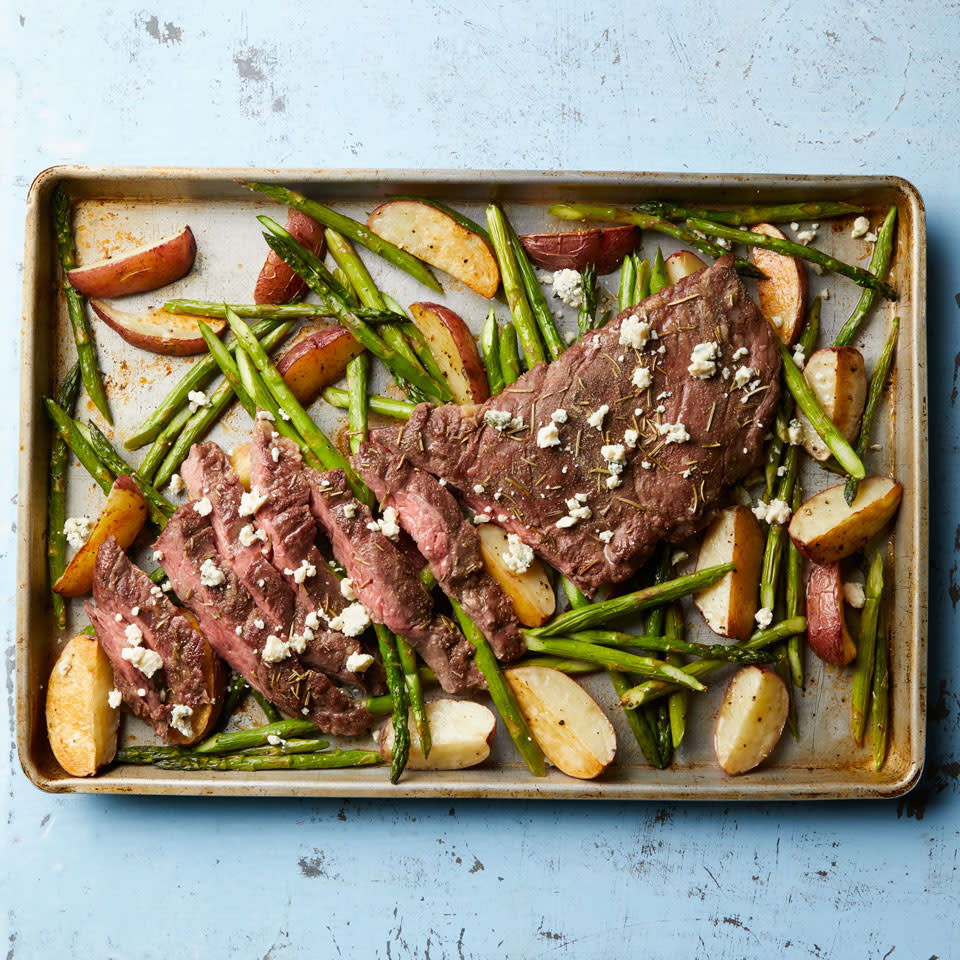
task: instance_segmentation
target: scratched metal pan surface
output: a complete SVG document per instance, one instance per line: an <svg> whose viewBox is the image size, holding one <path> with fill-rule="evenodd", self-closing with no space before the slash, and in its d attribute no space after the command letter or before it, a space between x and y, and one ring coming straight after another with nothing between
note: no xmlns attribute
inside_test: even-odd
<svg viewBox="0 0 960 960"><path fill-rule="evenodd" d="M676 799L794 799L891 797L915 785L923 765L925 730L928 530L924 211L915 187L896 177L834 177L617 173L277 170L58 167L40 173L30 190L26 223L22 330L16 702L18 750L23 768L33 782L47 791L183 795ZM905 491L894 531L892 559L892 716L889 758L880 773L873 771L872 750L854 746L849 731L851 671L837 672L806 652L807 687L797 696L799 740L785 734L771 758L756 771L734 779L720 772L712 755L712 726L726 680L721 676L691 706L687 737L670 769L658 772L644 763L602 673L584 681L616 725L619 754L610 770L594 782L575 781L553 770L540 780L529 775L500 726L489 762L468 771L406 773L398 787L390 785L384 768L318 772L188 773L119 765L92 779L71 778L52 759L43 718L47 675L65 639L87 623L78 600L71 604L69 629L58 635L50 611L45 552L47 463L51 431L40 404L76 356L63 300L57 293L57 268L50 227L50 202L55 183L63 181L76 202L76 231L82 263L191 225L200 249L195 268L186 278L154 294L128 298L121 306L131 310L174 296L248 302L266 250L254 214L286 215L275 205L238 187L237 177L283 182L362 219L381 199L396 194L422 194L445 200L480 220L489 199L502 201L520 232L571 229L546 217L547 205L561 200L629 204L642 199L671 198L701 206L844 198L865 204L875 228L891 203L900 208L893 279L901 297L896 305L878 303L860 341L870 370L896 311L903 323L889 406L878 415L867 471L897 476ZM119 439L125 437L164 394L191 361L157 356L131 347L98 321L93 326ZM854 306L861 290L840 276L810 272L811 293L824 295L822 343L828 343ZM438 296L364 250L360 251L380 286L404 303ZM869 244L850 237L849 219L821 223L815 242L846 260L867 264ZM68 476L68 515L99 513L103 495L75 462ZM477 332L490 304L444 275L445 299ZM233 410L211 436L229 448L250 429L245 413ZM320 401L311 411L325 430L342 438L343 417ZM151 732L127 715L121 724L121 743L151 742ZM688 604L685 617L690 637L708 639L701 616ZM807 494L830 483L831 475L811 469L802 479ZM642 239L647 256L662 242L666 255L678 246L650 233ZM574 312L556 302L563 329L575 329ZM82 420L93 414L85 394L78 410ZM601 282L615 294L616 273ZM502 320L507 307L493 301Z"/></svg>

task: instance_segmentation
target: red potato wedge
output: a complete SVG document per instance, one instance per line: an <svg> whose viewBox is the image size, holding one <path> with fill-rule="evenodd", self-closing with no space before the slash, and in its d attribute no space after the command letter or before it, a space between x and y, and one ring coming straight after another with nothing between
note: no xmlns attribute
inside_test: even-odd
<svg viewBox="0 0 960 960"><path fill-rule="evenodd" d="M189 272L195 261L197 245L190 227L186 226L180 231L146 246L136 248L106 259L72 269L67 274L68 280L75 289L86 296L101 298L115 297L150 291L178 280Z"/></svg>
<svg viewBox="0 0 960 960"><path fill-rule="evenodd" d="M367 227L377 235L459 280L476 293L488 298L496 294L500 282L499 269L491 246L486 238L464 226L446 212L425 202L414 200L391 200L382 204L370 213L367 220Z"/></svg>
<svg viewBox="0 0 960 960"><path fill-rule="evenodd" d="M344 374L349 361L361 353L363 349L348 330L337 325L322 328L291 345L277 361L277 370L301 404L306 406L312 403L323 388L339 380Z"/></svg>
<svg viewBox="0 0 960 960"><path fill-rule="evenodd" d="M805 267L799 259L760 248L751 248L751 259L767 277L757 281L757 298L761 313L771 325L779 338L787 345L793 345L799 337L805 319L807 302L807 277ZM774 225L764 223L750 227L751 231L780 239L790 239Z"/></svg>
<svg viewBox="0 0 960 960"><path fill-rule="evenodd" d="M670 255L666 260L664 264L669 281L671 286L687 276L706 268L707 264L698 256L687 250L682 250Z"/></svg>
<svg viewBox="0 0 960 960"><path fill-rule="evenodd" d="M198 705L189 719L193 734L188 738L173 728L169 728L168 737L171 744L190 745L198 742L213 732L221 713L226 686L227 672L224 662L214 651L205 640L202 667L206 690L210 699L210 703ZM181 607L180 611L198 633L202 633L195 615Z"/></svg>
<svg viewBox="0 0 960 960"><path fill-rule="evenodd" d="M237 475L244 489L249 492L250 488L250 481L251 459L250 457L251 445L249 442L235 446L229 455L232 468Z"/></svg>
<svg viewBox="0 0 960 960"><path fill-rule="evenodd" d="M147 514L146 504L142 495L130 477L122 475L116 479L88 540L73 557L53 588L60 595L70 597L82 596L89 593L92 587L96 557L100 546L109 536L113 536L124 550L132 544L143 527Z"/></svg>
<svg viewBox="0 0 960 960"><path fill-rule="evenodd" d="M460 316L445 306L428 302L418 302L410 305L410 312L415 324L421 331L457 403L464 404L479 404L489 398L489 387L484 368L473 334Z"/></svg>
<svg viewBox="0 0 960 960"><path fill-rule="evenodd" d="M257 304L285 304L303 297L308 289L306 283L274 251L270 250L256 282L253 301ZM325 256L324 227L312 218L297 210L290 210L286 225L287 232L321 259Z"/></svg>
<svg viewBox="0 0 960 960"><path fill-rule="evenodd" d="M124 311L102 301L91 299L90 304L96 315L127 342L136 347L161 355L184 356L204 353L208 350L199 330L198 323L201 319L219 336L226 327L226 320L218 318L173 314L163 310L148 310L140 313Z"/></svg>
<svg viewBox="0 0 960 960"><path fill-rule="evenodd" d="M593 779L605 771L614 760L617 744L615 730L603 711L582 687L564 673L546 667L528 666L509 669L504 672L533 736L549 761L567 775L580 779Z"/></svg>
<svg viewBox="0 0 960 960"><path fill-rule="evenodd" d="M898 509L902 494L902 485L891 477L875 476L861 481L857 495L852 505L848 506L843 495L844 483L827 488L806 501L793 515L789 528L790 537L802 555L816 564L833 563L855 553L886 526Z"/></svg>
<svg viewBox="0 0 960 960"><path fill-rule="evenodd" d="M471 767L483 762L489 756L496 726L496 717L487 707L471 701L442 698L426 702L426 710L432 743L429 756L424 756L412 715L408 718L411 741L407 768L417 770L457 770ZM391 718L383 729L379 740L381 756L389 763L394 743L394 726Z"/></svg>
<svg viewBox="0 0 960 960"><path fill-rule="evenodd" d="M758 606L759 581L765 544L765 537L759 521L750 509L744 506L733 506L720 511L705 533L701 544L696 567L698 571L712 565L733 561L737 566L713 585L693 594L693 600L711 630L721 636L739 640L748 640L754 628L754 619Z"/></svg>
<svg viewBox="0 0 960 960"><path fill-rule="evenodd" d="M634 250L639 241L639 231L633 226L626 225L566 232L524 235L519 238L531 262L542 269L554 271L572 269L582 272L589 266L593 265L598 275L609 274L618 268L626 255Z"/></svg>
<svg viewBox="0 0 960 960"><path fill-rule="evenodd" d="M759 765L770 755L781 736L789 712L789 696L785 683L777 673L765 667L747 666L737 671L731 679L718 713L714 731L714 749L717 762L726 773L733 775L745 773Z"/></svg>
<svg viewBox="0 0 960 960"><path fill-rule="evenodd" d="M844 612L844 591L839 562L823 565L816 565L812 568L806 589L807 640L811 650L824 662L844 667L856 657L856 646L846 626Z"/></svg>
<svg viewBox="0 0 960 960"><path fill-rule="evenodd" d="M803 373L827 415L846 439L851 442L856 439L866 400L868 385L863 356L857 348L849 346L823 348L813 353L804 368ZM813 459L825 462L833 455L804 414L800 411L799 418L803 431L802 445Z"/></svg>
<svg viewBox="0 0 960 960"><path fill-rule="evenodd" d="M107 657L94 636L80 634L69 640L55 663L49 679L46 702L46 720L48 737L54 756L66 772L74 776L91 776L100 768L112 761L116 753L119 712L109 705L108 697L114 686L113 670Z"/></svg>
<svg viewBox="0 0 960 960"><path fill-rule="evenodd" d="M511 550L507 533L500 527L491 523L483 523L476 527L480 539L481 551L486 571L496 580L513 604L516 615L521 624L528 627L542 626L556 610L556 595L543 563L535 557L525 572L517 573L507 565L506 558Z"/></svg>

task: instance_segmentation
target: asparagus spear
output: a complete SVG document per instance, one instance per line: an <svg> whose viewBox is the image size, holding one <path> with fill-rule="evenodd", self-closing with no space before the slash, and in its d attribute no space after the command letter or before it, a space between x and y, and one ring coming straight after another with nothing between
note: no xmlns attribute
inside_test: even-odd
<svg viewBox="0 0 960 960"><path fill-rule="evenodd" d="M545 776L545 764L543 754L531 733L510 686L503 676L495 655L486 638L465 613L459 603L451 598L451 605L465 636L474 648L476 665L485 679L492 701L515 745L532 773L537 777Z"/></svg>
<svg viewBox="0 0 960 960"><path fill-rule="evenodd" d="M407 763L410 743L408 721L408 704L405 680L394 635L384 625L374 625L392 704L392 718L394 730L394 741L391 759L391 783L397 783Z"/></svg>
<svg viewBox="0 0 960 960"><path fill-rule="evenodd" d="M887 750L889 711L889 605L881 600L878 623L872 698L873 751L874 755L875 769L879 772L885 761Z"/></svg>
<svg viewBox="0 0 960 960"><path fill-rule="evenodd" d="M183 406L180 410L162 429L147 452L140 466L140 474L153 483L155 473L167 455L193 413L188 406Z"/></svg>
<svg viewBox="0 0 960 960"><path fill-rule="evenodd" d="M245 678L237 671L232 671L226 686L223 703L217 726L221 731L242 702L249 691L250 687Z"/></svg>
<svg viewBox="0 0 960 960"><path fill-rule="evenodd" d="M239 355L236 360L220 342L210 328L202 321L198 321L198 327L212 357L247 413L252 417L256 416L257 399L244 383L239 367ZM273 413L272 404L266 408Z"/></svg>
<svg viewBox="0 0 960 960"><path fill-rule="evenodd" d="M367 436L367 424L368 406L367 395L368 359L366 354L360 354L348 363L346 370L349 400L348 413L349 439L351 453L356 453Z"/></svg>
<svg viewBox="0 0 960 960"><path fill-rule="evenodd" d="M520 376L519 344L515 327L513 322L507 322L501 332L499 349L502 377L505 385L507 386L515 382Z"/></svg>
<svg viewBox="0 0 960 960"><path fill-rule="evenodd" d="M432 742L428 717L418 670L416 653L407 641L397 636L397 649L403 673L407 696L424 757L428 757L432 746Z"/></svg>
<svg viewBox="0 0 960 960"><path fill-rule="evenodd" d="M787 539L786 527L783 523L769 523L762 562L760 588L760 607L772 609L776 606L777 589L784 546ZM799 447L791 446L787 451L784 465L786 469L776 491L776 499L788 504L793 501L793 495L800 464Z"/></svg>
<svg viewBox="0 0 960 960"><path fill-rule="evenodd" d="M618 311L622 312L629 307L634 305L634 299L636 288L636 265L632 255L627 255L622 262L619 279L618 296Z"/></svg>
<svg viewBox="0 0 960 960"><path fill-rule="evenodd" d="M162 769L195 771L206 770L243 771L276 770L313 770L375 765L381 762L380 754L372 751L335 749L327 752L268 756L252 756L241 754L210 756L185 754L158 759L154 765Z"/></svg>
<svg viewBox="0 0 960 960"><path fill-rule="evenodd" d="M739 243L771 250L786 255L806 260L845 276L860 285L876 291L889 300L897 300L896 290L888 283L867 270L841 261L811 246L807 246L791 241L739 229L696 218L690 218L685 222L691 229Z"/></svg>
<svg viewBox="0 0 960 960"><path fill-rule="evenodd" d="M490 393L493 397L501 392L505 385L500 360L500 333L495 314L494 307L491 306L481 330L480 343Z"/></svg>
<svg viewBox="0 0 960 960"><path fill-rule="evenodd" d="M889 210L879 230L868 272L879 278L885 277L891 260L896 225L897 209L894 204ZM864 290L854 311L839 333L834 343L838 346L847 345L855 338L863 321L876 300L877 291L869 288Z"/></svg>
<svg viewBox="0 0 960 960"><path fill-rule="evenodd" d="M675 600L711 585L735 566L731 562L705 568L693 574L685 575L666 582L615 598L599 602L579 610L571 610L542 627L527 633L542 637L565 634L600 625L615 619Z"/></svg>
<svg viewBox="0 0 960 960"><path fill-rule="evenodd" d="M327 227L333 228L353 241L361 244L437 292L442 293L443 289L427 265L415 257L372 232L364 225L323 205L279 185L254 182L241 182L241 186L261 193L284 205L298 210Z"/></svg>
<svg viewBox="0 0 960 960"><path fill-rule="evenodd" d="M321 731L311 721L298 719L282 719L258 727L226 733L217 733L195 746L191 751L197 754L212 754L231 753L250 748L261 747L270 743L270 737L285 739L314 735Z"/></svg>
<svg viewBox="0 0 960 960"><path fill-rule="evenodd" d="M787 618L799 617L803 608L804 599L801 577L802 557L792 540L788 538L787 548L788 552L786 586L786 598L785 605ZM804 671L801 644L802 634L795 634L787 640L787 654L793 682L796 686L802 688L804 684ZM799 484L795 484L792 505L793 513L799 508L802 502L802 492Z"/></svg>
<svg viewBox="0 0 960 960"><path fill-rule="evenodd" d="M580 336L596 327L597 297L597 282L595 268L590 264L581 275L581 302L578 310L577 323Z"/></svg>
<svg viewBox="0 0 960 960"><path fill-rule="evenodd" d="M839 463L851 477L859 480L865 477L865 469L860 458L836 427L824 411L816 395L793 360L789 351L783 344L778 342L783 364L785 382L797 405L801 409L824 442L833 453Z"/></svg>
<svg viewBox="0 0 960 960"><path fill-rule="evenodd" d="M44 396L43 401L47 412L57 429L60 436L85 468L105 493L109 494L113 484L113 475L99 459L77 423L52 399Z"/></svg>
<svg viewBox="0 0 960 960"><path fill-rule="evenodd" d="M87 392L96 407L109 425L113 424L97 360L96 349L91 336L91 330L87 316L85 298L74 289L68 280L67 273L76 266L76 246L71 226L72 206L68 195L61 184L55 190L52 201L55 238L62 270L61 283L65 296L77 351L82 381Z"/></svg>
<svg viewBox="0 0 960 960"><path fill-rule="evenodd" d="M161 759L184 756L187 752L185 748L177 746L143 745L120 747L116 754L115 763L119 764L142 765L152 765Z"/></svg>
<svg viewBox="0 0 960 960"><path fill-rule="evenodd" d="M276 222L267 217L258 217L259 222L269 231L263 234L264 240L274 252L302 277L309 287L321 296L325 308L329 308L326 298L331 290L335 296L339 306L346 307L349 299L354 292L346 276L342 282L329 271L321 259Z"/></svg>
<svg viewBox="0 0 960 960"><path fill-rule="evenodd" d="M872 423L879 405L893 361L899 332L900 318L894 316L890 334L880 354L870 381L867 399L855 450L858 456L862 458L869 443ZM847 504L851 506L856 497L859 485L858 481L851 478L844 487L844 497Z"/></svg>
<svg viewBox="0 0 960 960"><path fill-rule="evenodd" d="M519 268L510 243L504 216L497 204L489 204L486 212L489 233L500 271L503 288L510 308L517 335L523 347L528 370L546 359L535 319L525 293Z"/></svg>
<svg viewBox="0 0 960 960"><path fill-rule="evenodd" d="M679 747L685 735L687 717L689 705L689 691L681 690L670 694L668 700L669 722L672 746L675 749ZM681 610L678 604L674 603L668 609L666 615L666 636L674 641L681 640L684 627ZM674 666L681 666L683 661L678 658L671 661Z"/></svg>
<svg viewBox="0 0 960 960"><path fill-rule="evenodd" d="M640 258L638 252L632 254L636 264L636 294L634 300L634 305L638 304L648 297L651 293L652 270L649 260Z"/></svg>
<svg viewBox="0 0 960 960"><path fill-rule="evenodd" d="M577 220L590 219L603 221L634 224L642 229L652 230L675 238L686 244L702 251L714 259L727 255L729 251L718 245L707 240L686 226L672 223L665 219L629 209L610 206L585 204L556 204L548 210L548 214L567 220ZM762 277L763 273L751 261L737 258L735 264L737 272L746 276Z"/></svg>
<svg viewBox="0 0 960 960"><path fill-rule="evenodd" d="M513 662L510 667L531 666L541 666L553 669L572 675L595 673L600 669L596 664L580 660L546 655L540 656L529 655Z"/></svg>
<svg viewBox="0 0 960 960"><path fill-rule="evenodd" d="M762 223L787 223L800 220L817 220L863 212L863 207L844 202L812 202L790 203L765 206L749 206L726 210L689 207L666 201L652 201L637 204L634 209L640 212L670 220L684 221L690 218L699 218L734 226Z"/></svg>
<svg viewBox="0 0 960 960"><path fill-rule="evenodd" d="M66 568L66 539L64 531L66 517L65 502L66 469L68 460L68 447L59 432L53 439L49 464L50 487L48 501L47 547L49 580L51 585L57 582ZM80 380L80 369L77 361L69 370L57 392L56 402L67 415L71 415L79 392ZM52 609L59 629L66 629L66 609L63 597L51 590Z"/></svg>
<svg viewBox="0 0 960 960"><path fill-rule="evenodd" d="M652 296L671 284L666 270L665 263L660 246L658 244L657 253L652 266L650 282L650 292Z"/></svg>
<svg viewBox="0 0 960 960"><path fill-rule="evenodd" d="M251 688L254 698L260 707L269 722L272 723L278 722L282 719L279 711L274 704L268 701L264 695L254 688Z"/></svg>
<svg viewBox="0 0 960 960"><path fill-rule="evenodd" d="M668 767L672 759L672 734L670 730L670 715L667 702L661 701L657 703L645 706L642 711L654 735L662 768ZM668 579L671 568L670 549L668 544L662 542L658 548L652 585L660 585ZM658 635L664 632L666 609L662 604L651 609L647 618L646 627L648 633ZM662 254L659 258L662 267ZM665 269L663 273L665 279Z"/></svg>
<svg viewBox="0 0 960 960"><path fill-rule="evenodd" d="M415 408L415 404L371 393L368 397L368 404L370 411L382 415L407 421ZM349 392L340 388L326 387L322 394L323 398L333 406L342 409L349 409Z"/></svg>
<svg viewBox="0 0 960 960"><path fill-rule="evenodd" d="M858 746L862 745L875 669L875 658L879 612L884 585L883 549L878 549L872 559L866 581L864 608L861 615L851 701L851 728L854 739Z"/></svg>
<svg viewBox="0 0 960 960"><path fill-rule="evenodd" d="M307 303L269 304L227 304L223 302L190 300L191 299L170 299L163 304L162 309L171 313L224 319L228 308L243 319L254 319L264 321L279 321L297 319L311 319L323 316L323 310L319 305Z"/></svg>
<svg viewBox="0 0 960 960"><path fill-rule="evenodd" d="M568 638L592 644L641 649L666 653L685 654L704 659L719 659L742 664L762 664L771 662L774 658L768 651L748 649L739 644L703 644L685 640L677 635L634 634L599 629L597 630L585 630L570 634Z"/></svg>

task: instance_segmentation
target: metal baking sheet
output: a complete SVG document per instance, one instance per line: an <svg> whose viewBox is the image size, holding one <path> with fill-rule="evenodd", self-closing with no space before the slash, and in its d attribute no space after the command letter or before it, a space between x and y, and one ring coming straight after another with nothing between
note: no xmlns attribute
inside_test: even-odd
<svg viewBox="0 0 960 960"><path fill-rule="evenodd" d="M16 705L18 751L25 773L47 791L188 795L673 799L796 799L891 797L915 785L923 764L925 731L928 530L924 210L915 187L896 177L618 173L176 169L61 166L42 171L30 189L26 221L22 326ZM901 295L896 305L878 303L861 339L870 370L895 311L903 322L889 408L878 415L867 470L898 476L905 488L893 538L890 753L884 769L874 773L870 747L856 748L849 734L850 670L839 672L806 653L807 685L797 699L800 735L796 742L786 733L769 761L747 776L728 778L712 759L712 722L724 684L720 678L693 700L687 738L669 770L655 771L643 761L602 674L585 682L617 726L618 760L605 775L592 782L575 781L553 770L543 779L531 777L500 727L490 761L475 769L453 772L407 772L398 786L390 786L384 768L309 772L187 773L119 765L90 780L70 777L54 761L44 732L45 678L70 630L58 635L50 612L45 550L47 463L51 432L40 403L75 357L65 306L57 291L57 267L50 226L50 202L54 186L62 180L76 202L75 223L81 262L164 236L188 222L198 238L198 262L189 276L160 292L124 300L124 309L135 309L174 296L248 302L265 250L254 214L268 213L283 221L281 208L237 186L237 178L282 182L360 218L386 196L413 193L443 199L482 221L484 204L498 199L521 232L572 228L546 217L548 204L563 200L628 205L644 199L682 199L698 206L845 198L867 205L874 226L892 203L899 211L893 281ZM100 322L93 325L119 438L128 434L191 361L150 355L129 346ZM810 272L811 293L825 295L821 343L828 343L854 305L861 290L841 277ZM378 283L403 303L437 296L383 261L360 250ZM849 221L824 221L815 242L844 259L866 264L870 247L850 237ZM102 494L76 463L68 476L68 515L99 512ZM447 301L477 332L490 303L441 274ZM229 447L249 428L244 413L234 411L211 435ZM121 725L121 742L150 741L150 731L127 715ZM320 425L336 436L343 418L320 402L312 410ZM661 243L666 255L680 245L647 233L642 244L648 255ZM695 610L686 617L689 634L703 640L708 632ZM807 494L828 484L812 471L803 478ZM80 603L71 604L71 629L86 625ZM616 274L602 279L602 286L615 294ZM78 415L91 416L92 408L83 394ZM576 326L569 308L560 323L567 330ZM146 448L130 456L137 464Z"/></svg>

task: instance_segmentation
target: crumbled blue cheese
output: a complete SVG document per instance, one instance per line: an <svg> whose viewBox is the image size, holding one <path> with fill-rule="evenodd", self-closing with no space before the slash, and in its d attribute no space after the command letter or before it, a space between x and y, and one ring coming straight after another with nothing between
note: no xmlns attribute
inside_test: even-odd
<svg viewBox="0 0 960 960"><path fill-rule="evenodd" d="M614 531L607 529L609 530L598 531L598 539L605 544L609 544L612 540L614 535Z"/></svg>
<svg viewBox="0 0 960 960"><path fill-rule="evenodd" d="M89 538L91 534L95 523L93 519L87 516L69 517L65 522L63 530L67 541L73 548L79 548L83 546Z"/></svg>
<svg viewBox="0 0 960 960"><path fill-rule="evenodd" d="M352 579L348 577L343 579L340 583L340 591L342 596L349 601L355 601L358 599L353 587L353 583Z"/></svg>
<svg viewBox="0 0 960 960"><path fill-rule="evenodd" d="M491 517L484 513L479 513L474 515L473 519L475 524L487 523L491 521Z"/></svg>
<svg viewBox="0 0 960 960"><path fill-rule="evenodd" d="M122 694L118 689L114 688L108 694L108 705L113 709L117 709L120 705L122 701Z"/></svg>
<svg viewBox="0 0 960 960"><path fill-rule="evenodd" d="M125 647L121 652L122 658L132 663L132 665L150 679L162 666L162 659L158 653L141 646Z"/></svg>
<svg viewBox="0 0 960 960"><path fill-rule="evenodd" d="M603 404L594 411L587 419L587 424L599 431L602 430L603 421L609 411L609 407L607 404Z"/></svg>
<svg viewBox="0 0 960 960"><path fill-rule="evenodd" d="M484 415L484 420L486 424L499 431L503 431L507 430L511 431L520 430L525 426L522 417L515 417L508 410L488 409Z"/></svg>
<svg viewBox="0 0 960 960"><path fill-rule="evenodd" d="M658 425L659 434L666 437L666 445L671 443L678 444L684 443L690 440L690 435L686 429L685 424L681 422L675 423L665 423Z"/></svg>
<svg viewBox="0 0 960 960"><path fill-rule="evenodd" d="M279 662L289 657L290 653L289 645L280 638L272 634L268 636L261 653L261 658L264 662L271 663Z"/></svg>
<svg viewBox="0 0 960 960"><path fill-rule="evenodd" d="M645 367L639 365L633 370L632 381L633 385L639 390L645 390L649 388L652 381L651 371Z"/></svg>
<svg viewBox="0 0 960 960"><path fill-rule="evenodd" d="M673 552L671 556L671 565L677 566L689 559L689 553L686 551L681 549Z"/></svg>
<svg viewBox="0 0 960 960"><path fill-rule="evenodd" d="M528 571L534 560L534 553L532 549L521 541L516 534L510 533L507 537L507 547L502 556L504 566L515 574L522 574Z"/></svg>
<svg viewBox="0 0 960 960"><path fill-rule="evenodd" d="M792 356L793 361L798 368L802 370L806 363L806 359L803 347L802 345L797 345Z"/></svg>
<svg viewBox="0 0 960 960"><path fill-rule="evenodd" d="M209 407L210 403L204 391L191 391L188 393L189 409L191 414L201 407Z"/></svg>
<svg viewBox="0 0 960 960"><path fill-rule="evenodd" d="M162 562L164 558L164 555L161 551L155 550L153 552L153 557L154 561L158 563Z"/></svg>
<svg viewBox="0 0 960 960"><path fill-rule="evenodd" d="M482 494L485 492L485 488L483 484L478 483L473 486L473 491L477 494Z"/></svg>
<svg viewBox="0 0 960 960"><path fill-rule="evenodd" d="M261 618L257 618L252 622L256 629L261 630L265 629L265 621Z"/></svg>
<svg viewBox="0 0 960 960"><path fill-rule="evenodd" d="M853 238L859 238L864 236L870 229L870 222L868 218L861 215L856 218L853 223L850 236Z"/></svg>
<svg viewBox="0 0 960 960"><path fill-rule="evenodd" d="M768 503L761 500L752 508L755 515L759 520L764 521L770 524L782 525L787 523L791 519L792 512L791 508L784 500L775 498Z"/></svg>
<svg viewBox="0 0 960 960"><path fill-rule="evenodd" d="M624 444L615 443L602 445L600 453L602 458L606 461L606 465L610 472L616 474L622 473L625 467L626 452L626 448Z"/></svg>
<svg viewBox="0 0 960 960"><path fill-rule="evenodd" d="M200 574L201 584L208 587L216 587L222 585L225 581L225 576L221 569L217 567L212 558L206 558L203 562L200 569Z"/></svg>
<svg viewBox="0 0 960 960"><path fill-rule="evenodd" d="M290 415L281 407L278 407L279 412L282 420L285 421L290 421L291 419Z"/></svg>
<svg viewBox="0 0 960 960"><path fill-rule="evenodd" d="M733 353L731 360L735 362L745 357L749 354L749 350L744 346L742 346Z"/></svg>
<svg viewBox="0 0 960 960"><path fill-rule="evenodd" d="M354 519L356 512L356 503L351 502L344 505L342 509L343 515L348 519Z"/></svg>
<svg viewBox="0 0 960 960"><path fill-rule="evenodd" d="M271 458L274 463L278 463L280 458L281 452L279 446L274 446L270 448Z"/></svg>
<svg viewBox="0 0 960 960"><path fill-rule="evenodd" d="M353 652L348 657L346 661L346 670L356 673L361 673L366 671L374 662L374 657L367 653Z"/></svg>
<svg viewBox="0 0 960 960"><path fill-rule="evenodd" d="M537 434L537 446L540 448L547 448L560 445L560 438L557 424L553 421L540 428Z"/></svg>
<svg viewBox="0 0 960 960"><path fill-rule="evenodd" d="M249 523L240 530L238 537L240 543L245 547L249 547L258 541L266 542L266 534L261 530L255 530L253 523Z"/></svg>
<svg viewBox="0 0 960 960"><path fill-rule="evenodd" d="M742 388L748 384L751 379L755 374L753 368L744 365L739 367L734 374L733 383L735 388Z"/></svg>
<svg viewBox="0 0 960 960"><path fill-rule="evenodd" d="M179 495L184 491L186 486L180 474L174 473L170 478L168 485L170 492L174 495Z"/></svg>
<svg viewBox="0 0 960 960"><path fill-rule="evenodd" d="M764 630L769 627L773 619L773 612L771 608L767 607L763 607L756 612L755 617L755 622L760 630Z"/></svg>
<svg viewBox="0 0 960 960"><path fill-rule="evenodd" d="M570 269L563 269L554 273L552 280L552 287L555 296L569 306L576 308L580 306L582 301L581 275L578 271Z"/></svg>
<svg viewBox="0 0 960 960"><path fill-rule="evenodd" d="M651 324L637 314L631 314L622 321L619 337L619 344L637 350L642 350L651 339L659 339L657 333L652 328Z"/></svg>
<svg viewBox="0 0 960 960"><path fill-rule="evenodd" d="M651 470L654 468L654 464L646 459L641 462L641 467L645 470Z"/></svg>
<svg viewBox="0 0 960 960"><path fill-rule="evenodd" d="M124 631L126 640L130 645L135 647L141 645L143 638L143 634L139 627L134 624L128 624Z"/></svg>
<svg viewBox="0 0 960 960"><path fill-rule="evenodd" d="M150 595L156 598L160 598L163 596L163 592L161 588L157 585L153 585L150 589Z"/></svg>
<svg viewBox="0 0 960 960"><path fill-rule="evenodd" d="M845 600L847 604L856 609L862 609L865 604L865 593L863 584L856 582L845 582L843 586Z"/></svg>
<svg viewBox="0 0 960 960"><path fill-rule="evenodd" d="M552 421L558 424L566 423L568 419L568 415L566 409L562 408L559 408L554 410L550 417Z"/></svg>
<svg viewBox="0 0 960 960"><path fill-rule="evenodd" d="M316 566L304 558L295 570L288 568L283 571L286 576L293 576L295 583L299 584L303 584L307 578L311 578L315 576L317 571Z"/></svg>
<svg viewBox="0 0 960 960"><path fill-rule="evenodd" d="M373 531L378 531L391 540L396 540L400 532L399 526L397 522L397 513L395 508L391 507L384 508L381 520L374 520L366 524L367 529Z"/></svg>
<svg viewBox="0 0 960 960"><path fill-rule="evenodd" d="M562 529L571 527L581 520L589 519L592 515L592 510L585 504L588 498L587 494L579 493L566 500L566 505L568 509L568 514L556 522L555 527Z"/></svg>
<svg viewBox="0 0 960 960"><path fill-rule="evenodd" d="M263 409L258 409L256 415L256 420L275 422L276 418L270 411Z"/></svg>
<svg viewBox="0 0 960 960"><path fill-rule="evenodd" d="M185 737L189 737L193 736L193 729L189 719L193 714L193 709L187 705L177 704L173 704L170 719L170 725Z"/></svg>
<svg viewBox="0 0 960 960"><path fill-rule="evenodd" d="M803 434L803 428L801 423L797 418L792 418L787 427L788 440L791 445L796 446L802 444Z"/></svg>
<svg viewBox="0 0 960 960"><path fill-rule="evenodd" d="M799 242L804 245L810 244L816 237L819 227L819 223L813 223L809 228L803 229L796 232L796 237Z"/></svg>
<svg viewBox="0 0 960 960"><path fill-rule="evenodd" d="M311 611L304 617L304 624L306 628L313 630L319 629L319 618L316 611Z"/></svg>
<svg viewBox="0 0 960 960"><path fill-rule="evenodd" d="M351 637L358 636L364 632L370 624L369 614L360 602L355 602L346 607L341 613L328 621L331 628Z"/></svg>
<svg viewBox="0 0 960 960"><path fill-rule="evenodd" d="M208 497L204 497L194 502L193 510L199 515L203 517L210 515L212 511L212 504Z"/></svg>
<svg viewBox="0 0 960 960"><path fill-rule="evenodd" d="M259 490L256 486L251 486L251 491L242 493L238 512L239 516L253 516L263 505L268 499L268 494Z"/></svg>
<svg viewBox="0 0 960 960"><path fill-rule="evenodd" d="M715 340L696 344L690 356L691 361L687 369L691 376L700 379L706 379L714 376L717 370L716 359L718 355L718 349Z"/></svg>
<svg viewBox="0 0 960 960"><path fill-rule="evenodd" d="M631 449L635 449L637 446L639 438L639 431L632 428L627 428L624 433L624 444Z"/></svg>

